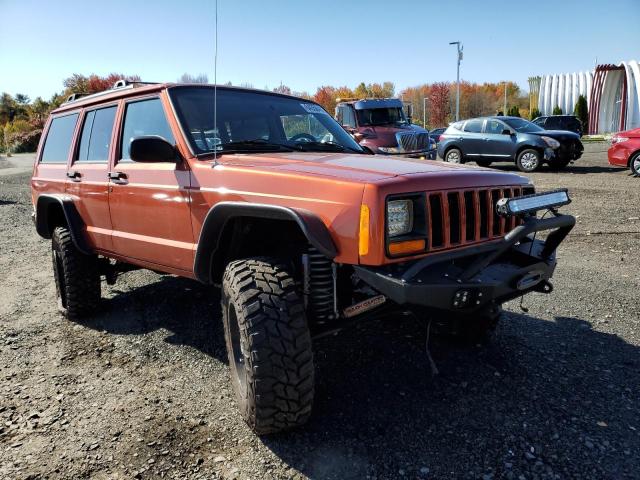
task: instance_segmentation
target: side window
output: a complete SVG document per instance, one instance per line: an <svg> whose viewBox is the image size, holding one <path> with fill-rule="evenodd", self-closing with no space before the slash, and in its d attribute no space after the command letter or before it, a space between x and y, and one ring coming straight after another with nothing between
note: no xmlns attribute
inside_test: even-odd
<svg viewBox="0 0 640 480"><path fill-rule="evenodd" d="M356 127L355 116L353 108L349 106L345 106L344 109L343 121L342 124L349 127L354 128Z"/></svg>
<svg viewBox="0 0 640 480"><path fill-rule="evenodd" d="M561 119L557 117L549 117L546 122L545 127L545 128L550 130L553 129L560 129L562 128L561 123Z"/></svg>
<svg viewBox="0 0 640 480"><path fill-rule="evenodd" d="M506 127L500 122L496 120L487 120L485 128L485 133L490 134L501 134L502 132Z"/></svg>
<svg viewBox="0 0 640 480"><path fill-rule="evenodd" d="M130 159L130 144L133 139L140 136L155 135L162 137L171 143L176 143L168 123L161 102L157 97L152 99L132 102L127 104L126 106L121 144L121 159Z"/></svg>
<svg viewBox="0 0 640 480"><path fill-rule="evenodd" d="M472 133L480 133L482 130L483 120L481 119L473 119L475 120L470 120L466 122L464 129L465 132Z"/></svg>
<svg viewBox="0 0 640 480"><path fill-rule="evenodd" d="M82 131L80 146L78 152L77 162L107 162L116 110L115 106L105 108L91 111L86 114Z"/></svg>
<svg viewBox="0 0 640 480"><path fill-rule="evenodd" d="M545 118L543 116L542 118L538 118L533 121L533 123L541 127L543 127L545 122Z"/></svg>
<svg viewBox="0 0 640 480"><path fill-rule="evenodd" d="M336 118L337 122L341 125L344 125L343 121L344 117L343 115L344 113L345 107L343 106L338 106L336 110Z"/></svg>
<svg viewBox="0 0 640 480"><path fill-rule="evenodd" d="M41 159L41 163L66 163L67 161L76 124L78 116L78 112L73 114L59 117L53 119L49 128L45 142Z"/></svg>
<svg viewBox="0 0 640 480"><path fill-rule="evenodd" d="M457 122L455 123L454 123L450 126L457 130L461 132L464 124L464 122Z"/></svg>

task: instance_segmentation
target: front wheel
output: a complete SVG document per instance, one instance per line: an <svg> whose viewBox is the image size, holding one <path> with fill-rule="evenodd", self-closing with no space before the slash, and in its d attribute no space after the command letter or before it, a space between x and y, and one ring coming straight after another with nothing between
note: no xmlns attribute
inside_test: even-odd
<svg viewBox="0 0 640 480"><path fill-rule="evenodd" d="M516 164L519 170L526 173L530 173L534 172L540 168L541 162L541 157L539 152L533 149L525 149L517 156Z"/></svg>
<svg viewBox="0 0 640 480"><path fill-rule="evenodd" d="M631 159L629 164L631 172L636 176L640 177L640 153L636 153Z"/></svg>
<svg viewBox="0 0 640 480"><path fill-rule="evenodd" d="M464 163L462 152L457 148L451 148L446 152L444 160L449 163L455 163L459 164Z"/></svg>
<svg viewBox="0 0 640 480"><path fill-rule="evenodd" d="M302 302L299 298L294 280L283 265L273 259L263 258L251 258L231 262L225 270L222 288L222 307L224 329L232 383L242 416L251 429L258 434L274 433L305 424L311 412L314 392L314 370L311 338Z"/></svg>

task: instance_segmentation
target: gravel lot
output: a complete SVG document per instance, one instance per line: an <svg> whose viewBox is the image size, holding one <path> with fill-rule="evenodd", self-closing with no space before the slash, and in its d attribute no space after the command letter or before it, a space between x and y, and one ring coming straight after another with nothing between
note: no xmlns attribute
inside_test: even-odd
<svg viewBox="0 0 640 480"><path fill-rule="evenodd" d="M436 338L431 350L441 374L432 378L425 350L425 326L405 317L361 324L315 343L317 390L314 414L305 429L284 435L256 438L238 417L228 376L217 292L187 280L142 271L127 273L112 287L103 286L104 313L79 325L65 320L56 312L48 243L38 238L30 220L29 173L11 171L0 179L0 479L55 478L340 479L439 478L524 479L580 478L599 479L640 478L640 307L637 299L640 282L640 180L606 164L606 144L589 144L583 158L560 175L546 170L532 175L539 190L567 185L575 201L564 210L578 216L578 225L561 250L553 295L532 294L525 299L526 315L514 301L490 344L466 348Z"/></svg>

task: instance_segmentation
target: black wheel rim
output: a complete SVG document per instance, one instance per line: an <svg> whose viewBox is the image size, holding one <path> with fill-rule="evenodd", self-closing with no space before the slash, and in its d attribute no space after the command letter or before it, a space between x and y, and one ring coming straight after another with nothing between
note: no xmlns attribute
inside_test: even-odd
<svg viewBox="0 0 640 480"><path fill-rule="evenodd" d="M63 271L63 266L61 257L57 251L53 248L52 253L53 266L56 288L56 294L58 299L61 303L62 307L66 308L66 302L65 295L62 293L65 291L65 287Z"/></svg>
<svg viewBox="0 0 640 480"><path fill-rule="evenodd" d="M228 311L229 334L231 345L231 361L233 361L236 378L237 379L242 396L244 394L246 387L245 381L246 383L245 359L242 351L241 338L237 316L235 308L232 304L229 304Z"/></svg>

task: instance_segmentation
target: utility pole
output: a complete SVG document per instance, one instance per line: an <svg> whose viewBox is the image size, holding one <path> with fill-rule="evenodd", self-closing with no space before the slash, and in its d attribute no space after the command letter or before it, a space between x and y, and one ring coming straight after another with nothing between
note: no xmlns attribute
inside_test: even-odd
<svg viewBox="0 0 640 480"><path fill-rule="evenodd" d="M463 47L460 41L457 41L448 43L451 45L457 45L457 69L456 92L456 113L455 118L457 122L459 119L459 114L460 92L460 63L463 57L462 50L463 52Z"/></svg>

